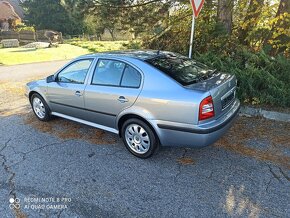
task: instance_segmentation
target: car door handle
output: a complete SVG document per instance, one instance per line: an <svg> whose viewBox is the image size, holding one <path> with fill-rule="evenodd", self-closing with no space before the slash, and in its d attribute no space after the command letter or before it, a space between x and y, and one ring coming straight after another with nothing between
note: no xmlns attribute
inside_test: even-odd
<svg viewBox="0 0 290 218"><path fill-rule="evenodd" d="M130 101L123 96L120 96L118 99L119 102L124 103Z"/></svg>
<svg viewBox="0 0 290 218"><path fill-rule="evenodd" d="M77 91L76 90L75 95L79 97L83 95L82 94L80 91Z"/></svg>

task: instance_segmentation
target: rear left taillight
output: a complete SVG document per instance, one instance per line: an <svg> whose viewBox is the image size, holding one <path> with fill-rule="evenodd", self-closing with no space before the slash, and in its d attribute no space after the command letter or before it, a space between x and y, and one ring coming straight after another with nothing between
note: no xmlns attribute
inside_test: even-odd
<svg viewBox="0 0 290 218"><path fill-rule="evenodd" d="M213 100L211 96L209 96L202 100L201 104L200 102L199 111L199 121L205 120L210 118L214 117L215 113L214 112L214 107Z"/></svg>

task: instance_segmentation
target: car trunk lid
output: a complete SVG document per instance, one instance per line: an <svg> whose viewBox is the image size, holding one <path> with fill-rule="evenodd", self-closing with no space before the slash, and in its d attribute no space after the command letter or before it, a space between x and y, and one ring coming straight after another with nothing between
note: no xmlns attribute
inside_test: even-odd
<svg viewBox="0 0 290 218"><path fill-rule="evenodd" d="M233 103L235 99L236 95L236 91L237 81L235 76L233 75L228 74L224 73L214 73L206 79L196 83L186 86L186 88L194 90L196 90L204 92L208 92L212 97L214 105L215 119L219 118L221 116L228 111L230 107Z"/></svg>

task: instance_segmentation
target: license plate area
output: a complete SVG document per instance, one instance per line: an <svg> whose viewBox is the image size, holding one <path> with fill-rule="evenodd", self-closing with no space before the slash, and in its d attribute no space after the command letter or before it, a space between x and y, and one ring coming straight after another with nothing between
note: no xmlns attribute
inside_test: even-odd
<svg viewBox="0 0 290 218"><path fill-rule="evenodd" d="M222 110L226 109L226 108L232 104L235 98L236 88L235 88L231 90L222 97L221 100Z"/></svg>

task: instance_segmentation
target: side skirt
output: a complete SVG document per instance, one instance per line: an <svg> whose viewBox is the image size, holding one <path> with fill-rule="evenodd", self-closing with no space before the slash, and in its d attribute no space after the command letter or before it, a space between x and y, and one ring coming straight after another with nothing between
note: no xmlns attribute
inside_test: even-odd
<svg viewBox="0 0 290 218"><path fill-rule="evenodd" d="M112 128L105 126L101 125L91 122L87 121L77 118L66 115L60 113L54 112L50 113L55 116L61 117L66 119L74 121L80 123L90 126L100 129L111 132L117 134L119 134L119 131L113 128Z"/></svg>

